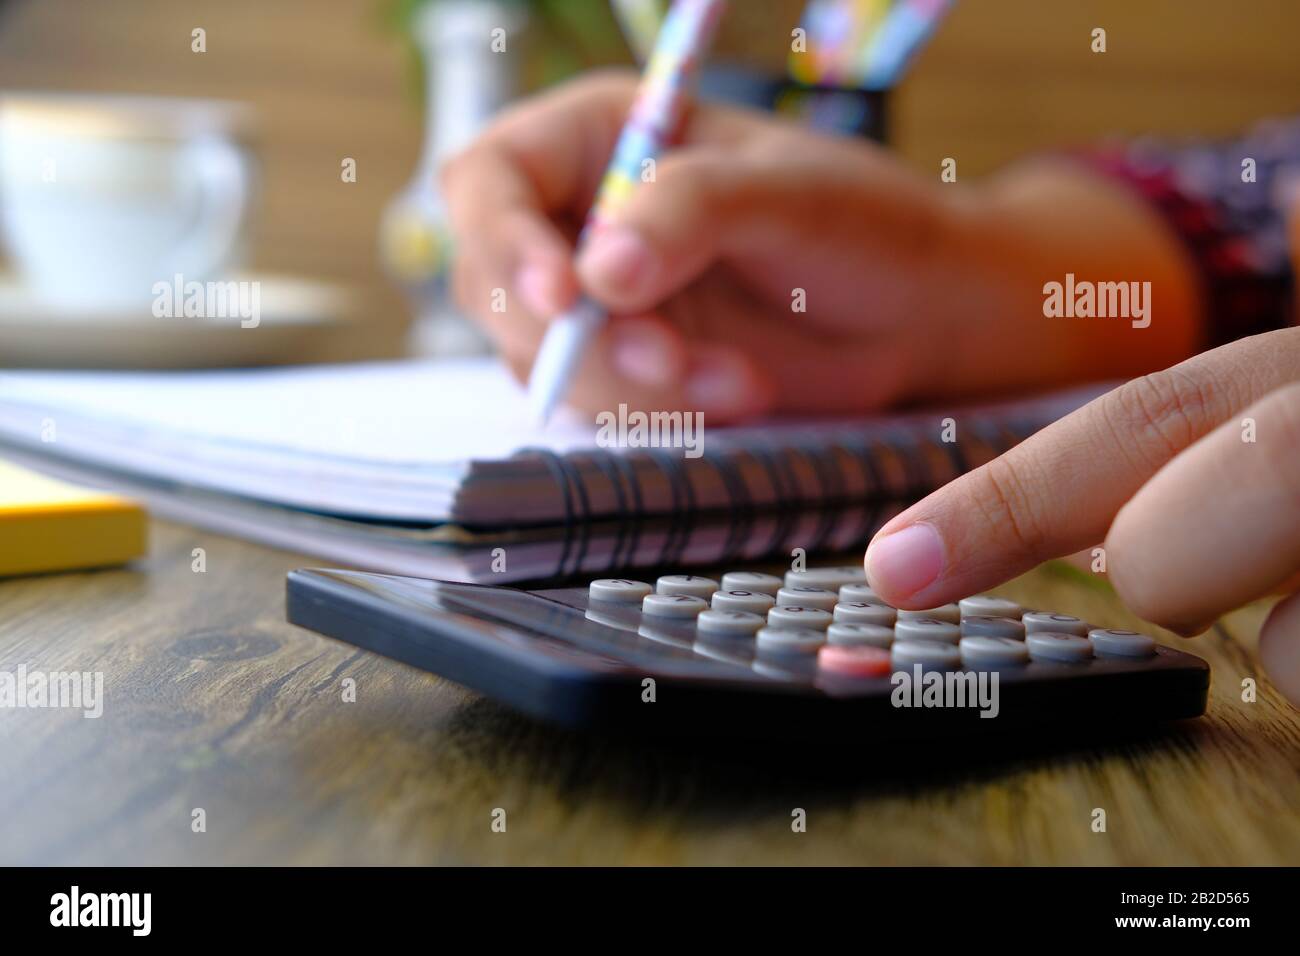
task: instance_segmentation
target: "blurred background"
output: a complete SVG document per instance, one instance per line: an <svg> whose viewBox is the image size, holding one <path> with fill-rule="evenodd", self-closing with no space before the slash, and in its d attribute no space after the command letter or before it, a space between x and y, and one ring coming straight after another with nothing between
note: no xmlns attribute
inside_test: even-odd
<svg viewBox="0 0 1300 956"><path fill-rule="evenodd" d="M0 148L7 164L0 186L9 275L0 291L0 364L191 364L313 360L475 350L483 343L447 310L434 279L448 252L436 230L437 196L429 187L436 158L468 137L501 104L595 65L634 64L637 33L601 0L0 0L0 91L10 111L0 126ZM1027 152L1111 136L1231 133L1262 117L1300 113L1300 2L1281 0L1228 4L1215 0L1086 0L1067 4L1023 0L957 0L889 96L887 140L907 162L936 175L943 157L957 157L962 179L985 173ZM168 161L201 140L202 191L224 181L244 198L239 241L193 270L263 277L262 336L224 324L207 345L189 330L160 339L148 299L99 308L110 295L62 296L59 255L106 264L155 226L137 223L135 233L115 231L133 195L176 206L154 183L103 182L123 162L144 177L158 156ZM806 8L803 0L745 0L733 3L716 48L713 88L743 97L787 76L791 33ZM69 162L100 171L89 186L62 164L35 179L32 149L49 151L51 121L61 136L127 136L169 146L124 158L80 141ZM42 185L114 191L110 221L72 205L52 215ZM142 109L137 102L89 109L81 98L31 97L33 93L124 94L223 101ZM56 271L51 295L14 276L19 243L30 258ZM483 25L507 25L508 55L492 54L479 39ZM1091 31L1106 29L1106 53L1091 52ZM119 119L110 133L90 120L107 112ZM199 199L194 218L214 232Z"/></svg>

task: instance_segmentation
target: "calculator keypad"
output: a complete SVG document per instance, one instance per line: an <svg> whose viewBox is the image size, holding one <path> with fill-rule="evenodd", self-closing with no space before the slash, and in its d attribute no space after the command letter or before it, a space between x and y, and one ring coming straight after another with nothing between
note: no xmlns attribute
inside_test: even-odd
<svg viewBox="0 0 1300 956"><path fill-rule="evenodd" d="M1029 656L1029 652L1024 642L1013 637L963 637L959 643L959 650L962 660L967 666L976 667L983 665L1003 666L1027 663Z"/></svg>
<svg viewBox="0 0 1300 956"><path fill-rule="evenodd" d="M776 594L776 605L801 606L817 608L828 612L832 611L839 602L839 597L836 591L818 587L805 585L783 587Z"/></svg>
<svg viewBox="0 0 1300 956"><path fill-rule="evenodd" d="M870 624L891 628L896 624L897 612L894 608L878 603L856 602L841 602L833 607L833 616L836 623L855 624Z"/></svg>
<svg viewBox="0 0 1300 956"><path fill-rule="evenodd" d="M643 582L625 579L600 579L592 582L589 587L589 595L592 600L637 604L641 603L644 597L652 592L652 588Z"/></svg>
<svg viewBox="0 0 1300 956"><path fill-rule="evenodd" d="M753 635L766 624L762 615L749 612L711 609L701 611L697 619L697 625L700 631L714 634L737 635Z"/></svg>
<svg viewBox="0 0 1300 956"><path fill-rule="evenodd" d="M815 630L800 628L770 627L763 628L757 632L757 648L760 654L788 654L801 655L816 654L826 642L824 633Z"/></svg>
<svg viewBox="0 0 1300 956"><path fill-rule="evenodd" d="M924 667L938 669L955 669L961 664L961 653L956 645L942 642L927 640L910 640L900 639L895 642L891 649L893 664L904 668L919 664Z"/></svg>
<svg viewBox="0 0 1300 956"><path fill-rule="evenodd" d="M671 596L682 595L690 596L708 600L719 587L719 582L710 578L692 575L667 575L659 578L656 583L655 590L658 594Z"/></svg>
<svg viewBox="0 0 1300 956"><path fill-rule="evenodd" d="M694 618L709 608L708 604L700 598L692 595L654 593L646 596L643 600L642 607L643 613L656 617L675 618Z"/></svg>
<svg viewBox="0 0 1300 956"><path fill-rule="evenodd" d="M1090 629L1089 625L1079 618L1054 612L1038 611L1025 611L1021 620L1027 633L1044 632L1071 634L1086 638Z"/></svg>
<svg viewBox="0 0 1300 956"><path fill-rule="evenodd" d="M894 632L892 628L875 624L834 623L827 628L827 641L832 644L847 646L873 646L879 648L888 649L894 641Z"/></svg>
<svg viewBox="0 0 1300 956"><path fill-rule="evenodd" d="M800 605L784 605L778 604L768 612L768 624L778 627L811 628L824 630L833 622L832 613L823 609Z"/></svg>
<svg viewBox="0 0 1300 956"><path fill-rule="evenodd" d="M863 679L918 665L926 669L980 669L1078 665L1103 658L1137 660L1155 655L1157 644L1148 636L1125 630L1093 628L1082 619L1050 611L1025 610L1013 601L981 594L941 607L915 611L899 610L884 603L866 584L860 568L851 566L786 573L785 578L753 571L729 571L719 579L687 574L664 575L652 585L631 579L598 579L588 588L589 616L674 646L695 647L698 654L745 663L752 660L755 669L769 676L788 676L812 670L837 679ZM642 624L632 627L638 603Z"/></svg>
<svg viewBox="0 0 1300 956"><path fill-rule="evenodd" d="M896 639L902 641L907 640L932 641L951 644L956 644L961 638L960 626L949 621L930 618L900 618L895 625Z"/></svg>
<svg viewBox="0 0 1300 956"><path fill-rule="evenodd" d="M715 591L711 598L711 607L716 610L729 611L742 611L765 616L767 612L776 602L774 598L764 593L737 589Z"/></svg>
<svg viewBox="0 0 1300 956"><path fill-rule="evenodd" d="M962 616L960 627L962 637L992 637L1007 638L1023 642L1025 635L1024 626L1020 620L1008 617L976 616Z"/></svg>
<svg viewBox="0 0 1300 956"><path fill-rule="evenodd" d="M1026 646L1031 659L1037 661L1068 663L1075 663L1089 660L1093 655L1092 644L1087 637L1062 632L1034 631L1026 635Z"/></svg>
<svg viewBox="0 0 1300 956"><path fill-rule="evenodd" d="M910 619L930 619L942 621L956 625L960 624L962 613L958 604L948 604L936 608L913 610L898 610L898 616L899 620Z"/></svg>
<svg viewBox="0 0 1300 956"><path fill-rule="evenodd" d="M864 583L843 584L839 590L839 597L841 602L852 603L883 603L874 590Z"/></svg>
<svg viewBox="0 0 1300 956"><path fill-rule="evenodd" d="M1109 629L1094 629L1089 632L1089 639L1097 656L1131 657L1138 658L1149 657L1155 653L1155 642L1148 636L1127 630Z"/></svg>
<svg viewBox="0 0 1300 956"><path fill-rule="evenodd" d="M818 664L821 670L830 674L852 677L876 677L887 676L893 669L892 658L889 652L880 648L867 646L850 646L827 644L820 648L818 655Z"/></svg>
<svg viewBox="0 0 1300 956"><path fill-rule="evenodd" d="M758 572L738 571L725 573L721 579L721 586L723 590L742 590L765 594L774 597L784 583L782 579L774 575Z"/></svg>
<svg viewBox="0 0 1300 956"><path fill-rule="evenodd" d="M957 603L962 617L991 617L1021 619L1023 610L1019 604L1009 600L988 595L977 595L963 599Z"/></svg>
<svg viewBox="0 0 1300 956"><path fill-rule="evenodd" d="M609 577L574 586L532 590L329 569L303 569L288 577L290 621L458 681L520 709L565 724L684 734L751 735L760 740L824 737L844 727L860 741L882 737L929 738L993 726L982 717L1005 716L996 726L1032 729L1060 721L1128 729L1134 722L1197 716L1204 712L1210 672L1205 662L1131 631L1101 628L1049 609L1025 610L985 597L937 610L899 614L867 589L857 567L785 578L743 570L714 575L667 574L659 581ZM782 588L812 588L837 597L831 608L775 603ZM651 677L658 685L657 707L643 694Z"/></svg>
<svg viewBox="0 0 1300 956"><path fill-rule="evenodd" d="M793 571L785 573L784 583L786 587L808 586L834 590L850 584L866 584L865 568L861 565Z"/></svg>

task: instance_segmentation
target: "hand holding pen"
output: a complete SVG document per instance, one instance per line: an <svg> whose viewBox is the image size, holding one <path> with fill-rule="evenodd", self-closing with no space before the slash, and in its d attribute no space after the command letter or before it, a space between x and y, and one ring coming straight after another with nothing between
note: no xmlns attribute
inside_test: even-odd
<svg viewBox="0 0 1300 956"><path fill-rule="evenodd" d="M655 162L679 129L687 107L687 97L727 0L676 0L664 22L627 121L618 140L584 233L578 240L581 247L586 235L611 220L641 183L654 176ZM530 399L536 415L544 423L570 388L578 365L607 316L604 308L596 301L584 296L575 307L556 318L549 328L529 378Z"/></svg>

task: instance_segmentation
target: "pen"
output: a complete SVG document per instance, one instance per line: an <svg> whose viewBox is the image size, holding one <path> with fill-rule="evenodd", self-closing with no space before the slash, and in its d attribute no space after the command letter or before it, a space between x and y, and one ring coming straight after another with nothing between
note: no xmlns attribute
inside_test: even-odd
<svg viewBox="0 0 1300 956"><path fill-rule="evenodd" d="M890 88L898 82L910 62L936 29L951 4L951 0L901 0L891 11L876 31L862 53L858 67L860 85L867 90L880 90Z"/></svg>
<svg viewBox="0 0 1300 956"><path fill-rule="evenodd" d="M660 30L630 113L622 130L578 244L628 200L648 169L647 162L657 159L677 131L686 105L686 98L727 0L675 0ZM551 322L533 366L528 385L530 405L544 424L566 393L587 346L608 318L601 306L584 295L572 309Z"/></svg>

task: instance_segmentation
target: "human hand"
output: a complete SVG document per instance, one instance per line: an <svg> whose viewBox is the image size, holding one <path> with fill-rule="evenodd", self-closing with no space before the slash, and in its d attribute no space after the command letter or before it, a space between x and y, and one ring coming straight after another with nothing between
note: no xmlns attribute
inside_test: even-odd
<svg viewBox="0 0 1300 956"><path fill-rule="evenodd" d="M1104 542L1108 577L1123 600L1138 616L1187 636L1201 632L1221 614L1251 600L1276 592L1291 594L1273 609L1260 636L1260 656L1274 683L1292 702L1300 705L1300 592L1300 534L1300 329L1289 329L1240 340L1120 387L1038 433L995 460L951 482L884 525L865 554L870 583L887 602L905 608L927 608L987 589L1043 562Z"/></svg>
<svg viewBox="0 0 1300 956"><path fill-rule="evenodd" d="M1187 354L1194 340L1192 294L1176 245L1133 197L1080 171L1058 167L1021 170L1003 185L967 187L927 181L870 143L824 136L762 114L700 104L688 116L681 144L659 160L654 181L641 185L610 227L595 231L575 261L573 247L636 89L631 77L600 74L514 107L443 171L443 185L458 246L453 288L461 305L485 324L518 377L526 377L548 322L585 291L611 311L612 319L581 370L569 400L590 411L617 405L703 411L713 423L765 414L861 412L910 399L1010 390L1147 371ZM1114 348L1119 324L1045 319L1042 286L1068 270L1078 275L1154 279L1161 311L1136 348Z"/></svg>

